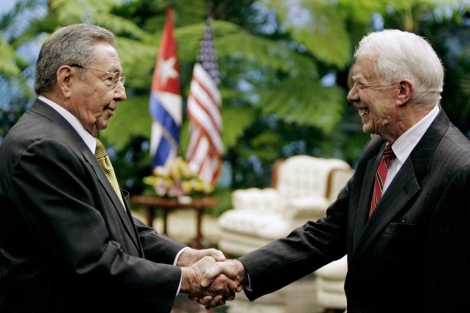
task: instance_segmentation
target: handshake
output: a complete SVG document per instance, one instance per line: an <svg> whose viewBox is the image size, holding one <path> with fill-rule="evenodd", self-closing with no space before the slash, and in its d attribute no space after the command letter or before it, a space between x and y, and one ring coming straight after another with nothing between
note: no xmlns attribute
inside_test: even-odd
<svg viewBox="0 0 470 313"><path fill-rule="evenodd" d="M248 281L247 275L243 264L237 260L226 260L224 255L219 251L214 249L196 250L190 248L183 251L178 261L178 266L181 266L182 274L180 293L187 294L189 298L203 305L208 309L225 304L227 300L234 300L236 292L240 292Z"/></svg>

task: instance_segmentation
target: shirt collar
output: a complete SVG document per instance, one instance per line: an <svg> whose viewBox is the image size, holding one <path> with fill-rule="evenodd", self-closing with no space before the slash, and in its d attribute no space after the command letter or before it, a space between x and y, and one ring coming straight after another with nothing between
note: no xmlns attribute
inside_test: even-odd
<svg viewBox="0 0 470 313"><path fill-rule="evenodd" d="M71 113L56 103L49 99L43 96L39 96L38 98L58 112L61 116L65 118L69 123L77 132L81 138L82 138L93 154L94 154L96 147L96 139L87 131L76 117Z"/></svg>
<svg viewBox="0 0 470 313"><path fill-rule="evenodd" d="M434 120L438 114L440 109L437 104L430 112L417 123L408 130L403 134L393 143L392 148L397 158L403 164Z"/></svg>

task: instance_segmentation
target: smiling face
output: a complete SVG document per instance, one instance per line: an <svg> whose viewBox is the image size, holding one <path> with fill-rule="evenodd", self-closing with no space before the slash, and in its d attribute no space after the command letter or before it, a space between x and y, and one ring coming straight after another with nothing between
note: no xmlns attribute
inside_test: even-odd
<svg viewBox="0 0 470 313"><path fill-rule="evenodd" d="M84 65L85 69L77 67L70 67L71 75L71 82L68 96L65 102L65 108L78 118L81 123L89 133L96 137L99 131L107 127L109 118L114 115L114 111L117 107L117 102L126 100L126 95L124 86L119 81L114 87L112 83L113 75L108 73L113 73L118 72L121 76L122 70L119 57L114 47L106 43L98 43L94 45L95 54L94 62Z"/></svg>
<svg viewBox="0 0 470 313"><path fill-rule="evenodd" d="M363 123L363 132L370 134L377 134L385 138L394 133L395 122L397 121L397 108L396 104L397 96L399 91L398 84L388 84L378 76L373 70L377 61L377 56L373 57L364 55L358 58L354 66L352 74L352 87L347 96L348 101L357 107Z"/></svg>

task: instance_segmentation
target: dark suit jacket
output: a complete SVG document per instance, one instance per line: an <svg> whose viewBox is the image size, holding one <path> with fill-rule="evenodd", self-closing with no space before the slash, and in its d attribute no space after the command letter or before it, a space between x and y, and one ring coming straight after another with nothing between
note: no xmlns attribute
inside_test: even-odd
<svg viewBox="0 0 470 313"><path fill-rule="evenodd" d="M357 166L356 172L340 193L336 201L329 207L326 218L306 223L303 227L296 229L288 236L240 258L250 275L252 291L244 290L251 300L276 290L344 255L348 254L348 272L345 285L348 313L365 312L415 312L470 312L470 143L460 131L452 124L442 110L405 162L387 190L371 218L367 219L370 203L374 174L385 145L384 139L377 137L373 138L364 149Z"/></svg>
<svg viewBox="0 0 470 313"><path fill-rule="evenodd" d="M158 235L155 231L130 215L128 194L122 193L127 205L127 213L92 153L78 134L63 117L38 99L31 109L24 114L9 132L0 146L0 312L97 312L101 311L132 312L143 309L147 312L170 312L181 277L181 270L172 264L178 252L184 246L166 237Z"/></svg>

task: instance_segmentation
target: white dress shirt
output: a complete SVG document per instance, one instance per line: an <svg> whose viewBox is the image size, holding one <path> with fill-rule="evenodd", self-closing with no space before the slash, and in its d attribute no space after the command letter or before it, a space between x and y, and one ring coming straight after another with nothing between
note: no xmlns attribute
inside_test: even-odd
<svg viewBox="0 0 470 313"><path fill-rule="evenodd" d="M411 153L426 131L439 113L439 107L437 104L430 112L417 123L403 134L393 143L392 148L393 151L397 158L392 159L386 178L383 188L382 194L384 194L393 179Z"/></svg>

